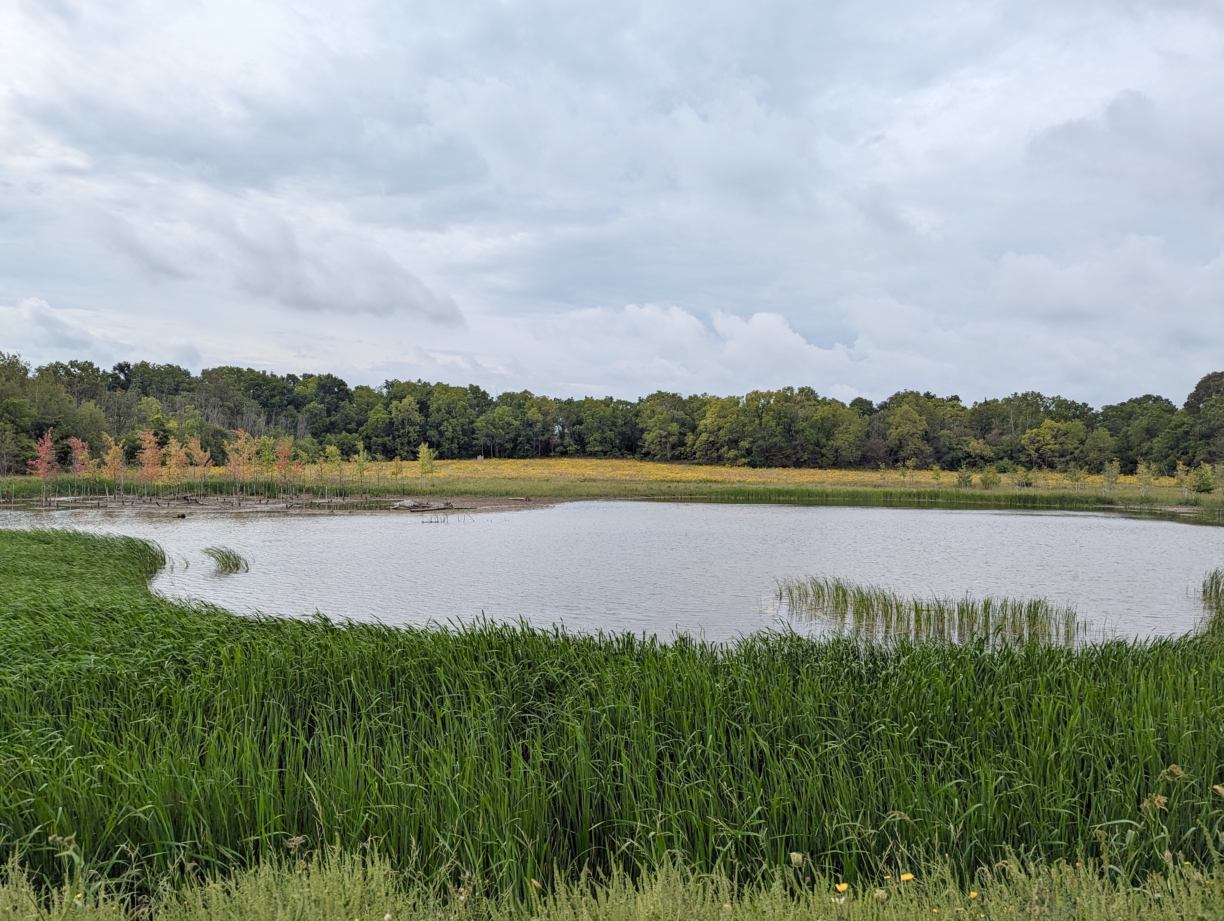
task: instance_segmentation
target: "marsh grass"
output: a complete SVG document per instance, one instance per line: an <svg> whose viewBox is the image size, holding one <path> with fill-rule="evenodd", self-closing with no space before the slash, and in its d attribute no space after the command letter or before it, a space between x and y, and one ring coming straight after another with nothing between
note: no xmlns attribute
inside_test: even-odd
<svg viewBox="0 0 1224 921"><path fill-rule="evenodd" d="M817 619L838 632L847 632L868 641L906 639L916 642L1038 642L1070 646L1093 635L1089 625L1079 620L1073 607L1053 605L1044 599L983 598L909 598L878 587L866 586L836 578L813 577L806 579L785 579L778 582L778 600L784 602L792 616Z"/></svg>
<svg viewBox="0 0 1224 921"><path fill-rule="evenodd" d="M201 551L213 560L216 565L216 574L232 574L242 572L249 572L249 562L236 551L230 548L221 546L208 546Z"/></svg>
<svg viewBox="0 0 1224 921"><path fill-rule="evenodd" d="M1203 632L1219 636L1224 636L1224 567L1218 567L1209 572L1204 578L1200 591L1200 596L1204 609L1204 617L1201 628Z"/></svg>
<svg viewBox="0 0 1224 921"><path fill-rule="evenodd" d="M229 874L203 873L179 885L162 887L151 899L133 900L115 887L72 880L49 888L39 886L15 862L0 870L0 921L41 921L64 917L121 921L259 921L422 919L433 921L637 921L644 919L682 919L686 921L738 921L767 918L777 921L911 921L918 918L989 918L993 921L1128 921L1132 919L1179 921L1220 917L1224 910L1224 881L1217 871L1170 865L1167 873L1133 886L1120 880L1098 862L1031 865L1013 857L980 871L965 885L943 866L915 867L914 879L901 882L897 872L851 886L815 872L801 854L797 865L772 869L746 884L723 872L699 873L673 859L636 876L616 872L600 880L589 877L560 881L547 889L531 887L523 898L483 888L478 880L464 879L451 886L437 886L398 869L379 852L329 852L323 856L269 858L257 867Z"/></svg>
<svg viewBox="0 0 1224 921"><path fill-rule="evenodd" d="M815 877L840 880L866 893L907 854L946 855L947 871L964 885L1013 851L1041 864L1108 858L1110 881L1137 886L1188 859L1197 871L1211 870L1224 826L1219 726L1224 722L1224 644L1206 636L1083 644L816 640L792 633L757 634L727 645L626 635L581 635L486 623L454 630L236 616L208 605L175 603L150 593L146 581L165 561L159 548L126 538L48 531L0 531L0 862L16 854L40 885L63 880L62 841L72 835L86 870L146 893L205 874L268 872L290 841L355 851L373 840L392 865L442 893L472 881L521 901L576 879L645 878L674 854L697 874L722 872L744 886L802 853Z"/></svg>

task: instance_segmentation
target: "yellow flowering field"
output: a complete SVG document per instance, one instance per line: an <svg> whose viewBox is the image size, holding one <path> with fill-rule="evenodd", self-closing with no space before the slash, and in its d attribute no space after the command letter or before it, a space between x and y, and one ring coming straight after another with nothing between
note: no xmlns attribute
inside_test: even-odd
<svg viewBox="0 0 1224 921"><path fill-rule="evenodd" d="M367 462L363 471L354 462L343 463L343 471L301 470L302 481L310 482L321 474L331 480L339 473L345 481L362 480L372 484L411 481L431 493L479 493L522 489L557 495L649 495L653 486L670 493L697 493L710 486L771 487L783 488L956 489L956 472L931 470L861 469L757 468L652 462L634 459L550 458L529 459L434 460L431 474L422 479L416 461ZM1058 473L1033 471L1029 488L1059 491L1100 489L1101 475L1088 476L1075 483ZM1121 493L1138 492L1138 485L1134 476L1121 476L1116 486ZM1157 492L1172 492L1173 479L1160 477L1153 484ZM1007 491L1012 485L1003 477L997 489Z"/></svg>
<svg viewBox="0 0 1224 921"><path fill-rule="evenodd" d="M822 470L783 468L754 468L674 464L625 459L563 458L503 459L435 461L434 478L472 479L559 480L625 482L659 482L796 486L823 485L879 485L879 472L855 470ZM378 464L379 469L390 464ZM408 476L416 472L408 469Z"/></svg>

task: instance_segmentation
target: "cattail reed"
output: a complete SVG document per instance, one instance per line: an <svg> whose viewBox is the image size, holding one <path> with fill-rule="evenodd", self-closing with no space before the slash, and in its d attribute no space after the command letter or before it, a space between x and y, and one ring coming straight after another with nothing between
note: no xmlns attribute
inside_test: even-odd
<svg viewBox="0 0 1224 921"><path fill-rule="evenodd" d="M908 598L878 587L865 586L837 578L782 579L778 584L778 598L793 616L815 618L839 632L847 632L871 641L903 638L917 642L1011 641L1071 645L1088 637L1089 627L1078 619L1073 607L1054 605L1044 599L982 598Z"/></svg>

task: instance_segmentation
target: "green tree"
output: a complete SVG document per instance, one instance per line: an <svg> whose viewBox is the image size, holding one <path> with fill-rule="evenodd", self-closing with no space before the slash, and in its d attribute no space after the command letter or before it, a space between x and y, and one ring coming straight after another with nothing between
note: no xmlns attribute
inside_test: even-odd
<svg viewBox="0 0 1224 921"><path fill-rule="evenodd" d="M639 418L642 431L641 450L644 457L670 461L683 447L689 434L694 430L693 421L686 411L685 401L680 395L659 391L643 400L639 408Z"/></svg>
<svg viewBox="0 0 1224 921"><path fill-rule="evenodd" d="M419 445L417 458L418 462L419 475L423 478L431 476L433 472L434 453L426 443L423 442Z"/></svg>
<svg viewBox="0 0 1224 921"><path fill-rule="evenodd" d="M745 412L739 397L710 400L703 418L697 428L693 449L694 458L703 463L737 466L748 464L753 448L751 420Z"/></svg>
<svg viewBox="0 0 1224 921"><path fill-rule="evenodd" d="M887 441L895 462L901 464L913 460L916 467L927 468L933 460L933 452L927 440L928 426L926 419L909 403L905 403L895 409L890 410L887 425Z"/></svg>
<svg viewBox="0 0 1224 921"><path fill-rule="evenodd" d="M358 433L364 443L369 444L371 452L376 456L388 458L396 456L395 443L392 432L392 415L380 402L373 405L368 412L366 421L361 427Z"/></svg>
<svg viewBox="0 0 1224 921"><path fill-rule="evenodd" d="M1120 472L1120 466L1118 460L1112 460L1104 464L1102 471L1102 491L1105 496L1111 495L1118 483Z"/></svg>
<svg viewBox="0 0 1224 921"><path fill-rule="evenodd" d="M1199 464L1194 470L1191 476L1191 485L1194 492L1204 494L1209 494L1214 490L1215 486L1212 466L1204 461Z"/></svg>
<svg viewBox="0 0 1224 921"><path fill-rule="evenodd" d="M1166 429L1176 413L1175 405L1165 398L1149 394L1116 404L1104 406L1100 413L1100 425L1109 431L1114 441L1115 450L1124 473L1136 471L1140 463L1150 458L1152 444Z"/></svg>
<svg viewBox="0 0 1224 921"><path fill-rule="evenodd" d="M1081 456L1082 463L1089 470L1093 472L1100 472L1104 470L1107 463L1115 458L1116 454L1112 437L1106 428L1098 428L1091 432L1084 440Z"/></svg>
<svg viewBox="0 0 1224 921"><path fill-rule="evenodd" d="M513 449L524 421L510 405L498 405L479 417L474 424L474 436L481 445L489 445L491 457L507 457L507 448Z"/></svg>
<svg viewBox="0 0 1224 921"><path fill-rule="evenodd" d="M474 425L478 415L474 406L471 391L467 388L438 384L433 387L429 397L426 440L435 447L439 457L448 458L468 457L474 454L473 447Z"/></svg>
<svg viewBox="0 0 1224 921"><path fill-rule="evenodd" d="M413 457L416 447L420 443L424 424L424 420L416 400L411 396L404 396L403 398L390 403L392 445L395 456L406 459Z"/></svg>
<svg viewBox="0 0 1224 921"><path fill-rule="evenodd" d="M1058 470L1081 459L1087 435L1084 424L1077 419L1062 423L1047 418L1039 426L1024 433L1021 437L1021 443L1026 455L1029 465Z"/></svg>

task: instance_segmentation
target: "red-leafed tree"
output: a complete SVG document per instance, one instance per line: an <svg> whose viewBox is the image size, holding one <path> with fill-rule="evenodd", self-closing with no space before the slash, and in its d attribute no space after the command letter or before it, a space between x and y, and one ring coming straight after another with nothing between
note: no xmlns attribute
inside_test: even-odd
<svg viewBox="0 0 1224 921"><path fill-rule="evenodd" d="M48 481L56 476L59 470L53 439L53 428L48 428L41 439L36 442L36 456L28 462L31 472L37 474L42 482L42 493L44 503L46 499Z"/></svg>

